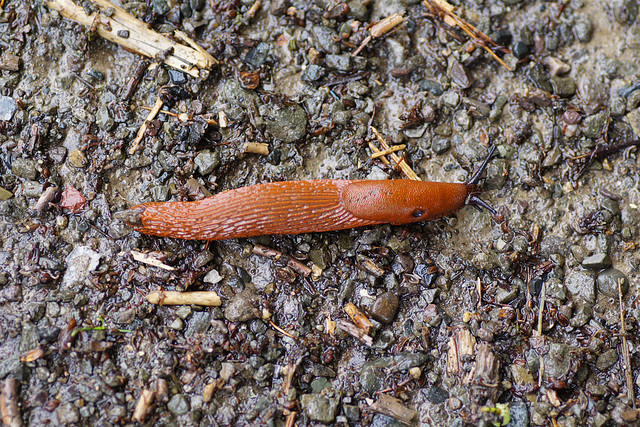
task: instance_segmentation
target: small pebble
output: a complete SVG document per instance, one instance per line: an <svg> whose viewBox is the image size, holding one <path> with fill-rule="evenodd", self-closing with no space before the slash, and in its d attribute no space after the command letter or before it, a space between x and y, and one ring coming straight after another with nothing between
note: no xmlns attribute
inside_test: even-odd
<svg viewBox="0 0 640 427"><path fill-rule="evenodd" d="M517 41L513 46L512 50L513 54L516 58L520 60L523 59L529 55L530 51L529 47L524 43L521 41Z"/></svg>
<svg viewBox="0 0 640 427"><path fill-rule="evenodd" d="M395 293L389 292L385 292L377 297L370 310L370 313L373 318L381 323L388 324L392 323L396 315L399 304L399 300Z"/></svg>
<svg viewBox="0 0 640 427"><path fill-rule="evenodd" d="M69 153L68 159L69 161L74 167L79 168L83 168L87 165L88 161L87 157L85 155L81 150L77 149L75 149Z"/></svg>
<svg viewBox="0 0 640 427"><path fill-rule="evenodd" d="M598 253L593 255L586 257L582 262L583 267L594 270L603 268L610 267L612 263L611 259L608 254L602 253Z"/></svg>
<svg viewBox="0 0 640 427"><path fill-rule="evenodd" d="M614 268L610 268L599 273L596 280L598 289L598 291L608 296L617 297L619 293L618 290L618 281L621 280L620 289L623 295L629 290L629 279L624 273Z"/></svg>

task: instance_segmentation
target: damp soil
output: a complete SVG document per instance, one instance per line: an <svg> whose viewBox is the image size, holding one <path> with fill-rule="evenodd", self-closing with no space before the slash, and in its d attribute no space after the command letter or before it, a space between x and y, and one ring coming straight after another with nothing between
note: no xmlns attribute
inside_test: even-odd
<svg viewBox="0 0 640 427"><path fill-rule="evenodd" d="M117 4L160 33L182 30L220 63L196 77L126 50L61 15L45 2L5 0L0 12L0 372L4 422L11 425L342 425L346 426L463 425L637 425L639 290L640 163L637 152L640 135L640 27L637 0L526 2L516 0L453 2L457 15L489 38L469 37L431 1L313 1L122 0ZM203 242L142 235L114 215L142 202L191 201L236 188L265 182L318 179L404 179L398 160L371 159L382 138L390 146L404 146L396 155L423 180L461 183L469 179L493 146L498 147L482 181L482 197L497 213L466 206L446 217L410 225L386 225L341 231ZM151 304L146 298L151 291L209 291L221 296L220 306ZM159 96L165 105L150 121L138 148L132 149L137 133ZM374 24L397 13L403 23L368 39ZM139 260L144 253L160 267ZM91 12L91 0L79 4Z"/></svg>

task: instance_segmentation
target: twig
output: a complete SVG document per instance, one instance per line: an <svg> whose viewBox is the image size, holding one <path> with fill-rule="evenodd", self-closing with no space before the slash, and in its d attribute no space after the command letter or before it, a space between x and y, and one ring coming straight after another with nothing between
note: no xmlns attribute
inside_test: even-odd
<svg viewBox="0 0 640 427"><path fill-rule="evenodd" d="M625 373L627 389L630 398L634 409L636 408L636 402L634 388L633 378L631 370L631 366L628 342L626 334L625 313L623 305L623 296L621 288L622 282L625 279L619 278L618 283L619 302L620 312L621 330L622 338L622 347L624 364L623 368Z"/></svg>
<svg viewBox="0 0 640 427"><path fill-rule="evenodd" d="M147 411L153 402L156 392L152 390L144 389L136 405L132 418L135 421L142 422L145 420Z"/></svg>
<svg viewBox="0 0 640 427"><path fill-rule="evenodd" d="M253 18L258 10L261 6L262 2L261 0L256 0L250 8L245 14L246 17L251 19L252 18Z"/></svg>
<svg viewBox="0 0 640 427"><path fill-rule="evenodd" d="M350 317L355 324L367 334L369 334L374 326L371 321L367 318L365 314L357 308L352 302L346 304L344 308L345 311Z"/></svg>
<svg viewBox="0 0 640 427"><path fill-rule="evenodd" d="M131 146L129 150L129 154L132 155L137 151L138 147L144 136L148 127L149 123L156 117L158 113L161 109L163 105L163 101L159 95L153 107L150 111L146 119L141 126L138 131L138 133Z"/></svg>
<svg viewBox="0 0 640 427"><path fill-rule="evenodd" d="M8 378L3 382L2 391L0 397L0 411L2 418L3 425L11 427L22 427L24 424L20 412L18 401L18 395L17 391L18 383L17 379L13 378Z"/></svg>
<svg viewBox="0 0 640 427"><path fill-rule="evenodd" d="M269 155L269 147L267 143L247 142L243 145L242 152L245 153L250 153L264 155L266 156Z"/></svg>
<svg viewBox="0 0 640 427"><path fill-rule="evenodd" d="M296 341L298 340L297 338L286 331L274 323L273 321L269 320L269 324L275 329L279 332L288 337Z"/></svg>
<svg viewBox="0 0 640 427"><path fill-rule="evenodd" d="M402 150L406 148L406 144L401 144L399 145L391 146L390 148L380 151L375 152L370 156L372 160L373 159L391 154Z"/></svg>
<svg viewBox="0 0 640 427"><path fill-rule="evenodd" d="M147 24L137 19L125 10L106 0L92 0L91 5L99 11L93 11L88 15L82 6L70 0L49 0L45 3L52 9L59 11L62 16L80 23L96 31L101 37L121 45L126 49L154 59L158 54L170 51L164 62L172 67L196 77L200 77L200 70L208 70L219 62L183 33L175 30L175 35L188 45L177 43L151 29Z"/></svg>
<svg viewBox="0 0 640 427"><path fill-rule="evenodd" d="M41 195L36 203L32 208L35 212L40 212L44 210L54 198L59 188L55 186L51 186L46 189Z"/></svg>
<svg viewBox="0 0 640 427"><path fill-rule="evenodd" d="M285 254L279 251L260 245L256 244L251 251L255 254L263 256L268 257L275 260L281 260L288 266L304 276L310 276L313 270L300 262Z"/></svg>
<svg viewBox="0 0 640 427"><path fill-rule="evenodd" d="M415 409L409 408L403 405L400 400L397 399L385 394L380 394L377 401L369 407L374 411L388 416L397 420L406 425L412 425L414 421L417 417L418 413Z"/></svg>
<svg viewBox="0 0 640 427"><path fill-rule="evenodd" d="M299 347L293 361L287 365L288 370L283 382L282 387L284 397L288 396L291 385L295 372L303 360L308 354L306 349L300 349Z"/></svg>
<svg viewBox="0 0 640 427"><path fill-rule="evenodd" d="M285 427L294 427L295 425L295 417L296 419L297 412L290 412L286 419L286 423Z"/></svg>
<svg viewBox="0 0 640 427"><path fill-rule="evenodd" d="M575 179L578 180L587 170L591 164L593 160L603 157L628 147L636 146L640 146L640 139L636 140L627 140L622 142L603 145L598 146L597 148L590 152L573 158L570 160L578 160L584 158L588 158Z"/></svg>
<svg viewBox="0 0 640 427"><path fill-rule="evenodd" d="M132 74L127 81L124 86L122 86L118 94L122 100L128 100L133 94L138 84L142 78L150 63L147 59L141 59L137 64Z"/></svg>
<svg viewBox="0 0 640 427"><path fill-rule="evenodd" d="M157 258L152 255L148 253L144 253L132 250L130 252L134 260L156 267L169 271L173 271L177 269L165 264Z"/></svg>
<svg viewBox="0 0 640 427"><path fill-rule="evenodd" d="M538 321L537 330L538 336L542 336L543 315L545 302L546 298L546 290L545 283L543 283L541 289L541 293L539 306Z"/></svg>
<svg viewBox="0 0 640 427"><path fill-rule="evenodd" d="M353 57L357 56L372 39L380 37L386 34L395 27L400 24L404 22L404 18L399 14L394 14L373 25L369 29L370 35L366 37L364 41L361 44L352 54Z"/></svg>
<svg viewBox="0 0 640 427"><path fill-rule="evenodd" d="M359 340L368 346L373 346L373 341L372 337L367 334L361 329L350 323L340 320L337 321L337 326L345 332Z"/></svg>
<svg viewBox="0 0 640 427"><path fill-rule="evenodd" d="M502 47L498 45L489 37L470 24L460 18L454 13L455 7L444 0L424 0L424 5L432 10L434 14L444 21L448 24L452 24L463 30L471 40L480 39L489 44L502 49L504 51ZM488 53L498 62L508 70L511 71L513 70L487 46L481 43L481 47Z"/></svg>
<svg viewBox="0 0 640 427"><path fill-rule="evenodd" d="M403 158L392 152L389 156L396 164L408 179L417 180L419 181L420 179L406 162ZM375 127L371 126L370 125L370 129L374 134L380 145L384 150L388 150L390 147L382 136ZM379 152L380 150L369 144L373 151ZM389 164L388 160L384 157L382 157L383 161Z"/></svg>
<svg viewBox="0 0 640 427"><path fill-rule="evenodd" d="M175 291L153 291L148 294L146 298L149 303L160 305L184 305L215 306L221 306L221 300L218 294L214 291L179 292Z"/></svg>

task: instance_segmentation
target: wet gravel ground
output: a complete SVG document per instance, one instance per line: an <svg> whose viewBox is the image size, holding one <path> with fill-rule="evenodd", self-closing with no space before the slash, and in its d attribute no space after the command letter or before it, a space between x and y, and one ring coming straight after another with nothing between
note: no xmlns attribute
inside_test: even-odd
<svg viewBox="0 0 640 427"><path fill-rule="evenodd" d="M221 63L198 79L163 65L156 67L35 1L5 0L0 17L0 368L2 419L8 425L319 425L532 425L640 425L633 389L638 390L638 306L640 194L637 140L640 136L640 29L637 0L538 2L480 0L461 4L457 14L506 48L494 50L506 65L502 66L481 47L488 42L470 38L426 3L415 1L233 1L176 0L122 1L120 5L161 33L181 28ZM498 211L495 216L466 207L448 217L408 226L381 226L334 232L201 242L140 235L113 215L140 202L190 200L255 183L299 179L402 179L399 169L372 158L369 143L379 143L371 126L391 145L407 145L398 155L424 180L465 182L495 144L498 150L485 175L483 198ZM155 291L215 291L223 301L218 307L152 305L144 297ZM354 55L370 34L369 25L397 13L405 17L402 25L374 37ZM128 150L160 93L164 110L151 121L138 150ZM150 254L173 270L148 265L134 259L135 251ZM359 310L371 323L354 323L345 310ZM138 70L140 78L129 94L125 89ZM255 154L246 143L266 144ZM626 315L622 326L620 299Z"/></svg>

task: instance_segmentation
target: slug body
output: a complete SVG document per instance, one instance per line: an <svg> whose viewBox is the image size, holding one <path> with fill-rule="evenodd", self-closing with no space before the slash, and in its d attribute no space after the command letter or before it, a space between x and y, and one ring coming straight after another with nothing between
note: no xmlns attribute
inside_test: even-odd
<svg viewBox="0 0 640 427"><path fill-rule="evenodd" d="M260 184L227 191L199 201L187 202L158 202L141 204L117 215L133 228L145 234L185 239L216 240L274 234L292 234L338 230L385 223L404 224L428 220L444 216L462 207L476 191L476 184L441 183L405 180L313 180L309 181L288 181Z"/></svg>
<svg viewBox="0 0 640 427"><path fill-rule="evenodd" d="M217 240L274 234L291 234L332 231L386 223L405 224L438 218L454 212L466 204L470 204L479 209L484 208L495 215L496 211L478 197L477 183L496 150L495 145L468 183L444 183L407 180L329 180L289 181L259 184L227 191L199 201L187 202L160 202L140 204L115 216L142 233L165 237L204 240Z"/></svg>

